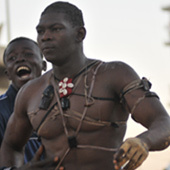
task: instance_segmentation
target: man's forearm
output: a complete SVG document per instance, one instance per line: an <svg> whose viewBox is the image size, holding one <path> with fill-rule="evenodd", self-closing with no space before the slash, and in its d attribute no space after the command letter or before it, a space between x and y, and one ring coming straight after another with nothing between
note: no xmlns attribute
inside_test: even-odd
<svg viewBox="0 0 170 170"><path fill-rule="evenodd" d="M168 117L168 119L164 118L164 120L160 120L151 125L151 127L145 132L137 136L139 138L145 143L148 145L149 151L163 150L163 149L167 148L170 144L170 122Z"/></svg>
<svg viewBox="0 0 170 170"><path fill-rule="evenodd" d="M10 167L14 166L18 167L24 164L24 155L22 151L21 152L19 151L14 150L9 147L7 147L3 142L2 145L0 152L0 167L7 166L5 167Z"/></svg>

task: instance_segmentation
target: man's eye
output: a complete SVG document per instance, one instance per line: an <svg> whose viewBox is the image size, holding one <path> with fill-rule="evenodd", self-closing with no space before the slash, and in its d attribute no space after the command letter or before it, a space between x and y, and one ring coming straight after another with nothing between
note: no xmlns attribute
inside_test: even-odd
<svg viewBox="0 0 170 170"><path fill-rule="evenodd" d="M16 56L10 56L7 61L15 61L16 60Z"/></svg>
<svg viewBox="0 0 170 170"><path fill-rule="evenodd" d="M51 29L53 30L51 31L58 32L62 30L63 29L59 27L55 27Z"/></svg>
<svg viewBox="0 0 170 170"><path fill-rule="evenodd" d="M38 35L39 34L43 34L44 31L39 29L40 30L37 30Z"/></svg>

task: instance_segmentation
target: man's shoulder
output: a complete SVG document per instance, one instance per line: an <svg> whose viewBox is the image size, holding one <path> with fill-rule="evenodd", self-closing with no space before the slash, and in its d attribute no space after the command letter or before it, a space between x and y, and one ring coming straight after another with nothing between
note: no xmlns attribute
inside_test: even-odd
<svg viewBox="0 0 170 170"><path fill-rule="evenodd" d="M21 87L17 95L15 108L22 109L25 111L27 108L27 107L31 105L32 101L35 101L35 97L36 99L40 97L41 97L41 95L46 87L47 87L48 84L49 86L49 81L51 76L50 76L48 72L47 75L45 72L45 74L39 77L28 82Z"/></svg>
<svg viewBox="0 0 170 170"><path fill-rule="evenodd" d="M47 72L42 75L41 76L34 79L26 83L23 87L27 87L25 88L30 87L28 88L32 87L30 86L35 87L35 85L40 85L38 84L43 85L41 84L47 82L45 81L49 82L49 79L51 75L51 70Z"/></svg>
<svg viewBox="0 0 170 170"><path fill-rule="evenodd" d="M115 72L125 72L133 70L132 69L132 67L126 63L122 61L112 61L108 62L103 62L103 63L102 67L104 71Z"/></svg>
<svg viewBox="0 0 170 170"><path fill-rule="evenodd" d="M102 62L105 64L103 65L107 65L114 66L112 65L117 66L130 66L128 64L122 61L115 60L115 61Z"/></svg>
<svg viewBox="0 0 170 170"><path fill-rule="evenodd" d="M110 82L111 82L112 85L122 88L127 84L137 79L139 79L139 77L135 70L129 65L127 63L120 61L115 61L111 62L105 62L103 65L102 69L100 71L101 75Z"/></svg>
<svg viewBox="0 0 170 170"><path fill-rule="evenodd" d="M49 82L49 80L51 76L51 71L49 71L39 77L34 79L30 81L25 84L20 88L19 93L20 94L24 92L24 94L25 94L29 93L30 95L30 91L37 91L37 89L40 89L47 85Z"/></svg>

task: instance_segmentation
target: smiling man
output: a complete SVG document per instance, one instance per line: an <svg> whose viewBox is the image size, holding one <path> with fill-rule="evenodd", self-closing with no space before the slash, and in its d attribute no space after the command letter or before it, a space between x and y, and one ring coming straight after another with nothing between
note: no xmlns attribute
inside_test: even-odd
<svg viewBox="0 0 170 170"><path fill-rule="evenodd" d="M5 72L8 78L11 82L11 84L8 89L6 93L0 96L0 145L1 145L5 131L7 123L9 118L13 112L14 104L16 96L20 88L26 83L30 80L34 79L40 76L42 72L42 70L46 71L46 63L43 59L42 53L41 53L37 43L32 40L25 37L20 37L15 39L14 39L10 42L6 48L3 56L3 60L6 68ZM33 134L30 138L30 139L26 145L25 150L25 162L27 162L32 159L33 156L39 147L39 143L36 138L37 138L35 134Z"/></svg>

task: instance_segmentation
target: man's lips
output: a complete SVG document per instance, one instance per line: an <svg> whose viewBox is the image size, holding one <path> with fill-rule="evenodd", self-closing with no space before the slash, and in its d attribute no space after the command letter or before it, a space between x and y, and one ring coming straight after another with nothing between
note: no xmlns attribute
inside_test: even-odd
<svg viewBox="0 0 170 170"><path fill-rule="evenodd" d="M17 73L23 70L30 71L30 69L26 66L21 66L17 68Z"/></svg>
<svg viewBox="0 0 170 170"><path fill-rule="evenodd" d="M31 69L29 67L25 66L21 66L17 68L16 73L20 78L24 79L28 77L31 73Z"/></svg>
<svg viewBox="0 0 170 170"><path fill-rule="evenodd" d="M50 46L42 48L43 53L44 52L47 52L53 50L55 48L53 47Z"/></svg>

